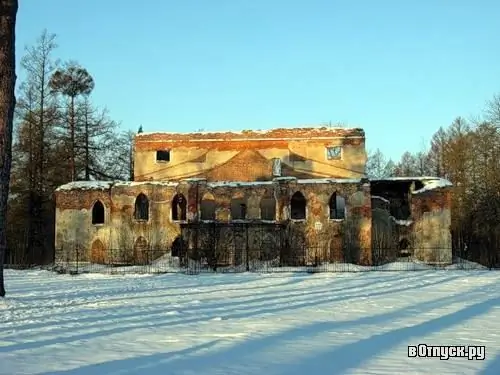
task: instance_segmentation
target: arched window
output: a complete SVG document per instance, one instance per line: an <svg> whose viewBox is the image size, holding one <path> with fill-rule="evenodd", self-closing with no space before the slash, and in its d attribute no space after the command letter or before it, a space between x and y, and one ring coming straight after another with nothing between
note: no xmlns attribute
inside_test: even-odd
<svg viewBox="0 0 500 375"><path fill-rule="evenodd" d="M104 224L105 220L105 209L103 204L101 201L97 200L94 204L92 208L92 223L93 225Z"/></svg>
<svg viewBox="0 0 500 375"><path fill-rule="evenodd" d="M345 219L345 198L344 198L336 193L333 193L330 198L329 203L329 210L330 214L329 215L330 219Z"/></svg>
<svg viewBox="0 0 500 375"><path fill-rule="evenodd" d="M291 199L291 219L296 220L305 220L306 218L306 200L303 194L299 191L295 192L297 193L294 193Z"/></svg>
<svg viewBox="0 0 500 375"><path fill-rule="evenodd" d="M216 218L216 207L215 198L211 193L207 193L205 194L204 194L201 201L200 206L201 214L200 212L201 220L215 220Z"/></svg>
<svg viewBox="0 0 500 375"><path fill-rule="evenodd" d="M178 194L174 195L172 202L172 220L175 221L185 221L187 216L187 201L183 194Z"/></svg>
<svg viewBox="0 0 500 375"><path fill-rule="evenodd" d="M231 220L244 220L246 217L247 208L246 204L246 200L243 196L239 195L234 197L231 200Z"/></svg>
<svg viewBox="0 0 500 375"><path fill-rule="evenodd" d="M142 193L137 196L137 197L135 201L135 205L134 218L137 220L142 220L146 221L149 220L149 201L147 197Z"/></svg>
<svg viewBox="0 0 500 375"><path fill-rule="evenodd" d="M276 218L276 201L274 197L270 194L269 194L262 197L260 203L260 209L261 215L260 215L262 220L275 220Z"/></svg>

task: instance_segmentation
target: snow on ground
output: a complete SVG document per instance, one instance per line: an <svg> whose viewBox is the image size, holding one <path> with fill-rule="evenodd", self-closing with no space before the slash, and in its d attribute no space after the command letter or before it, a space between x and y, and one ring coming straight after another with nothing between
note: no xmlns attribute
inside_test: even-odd
<svg viewBox="0 0 500 375"><path fill-rule="evenodd" d="M6 270L8 296L0 302L0 374L149 374L260 375L383 374L500 374L500 272L491 271L435 270L412 272L380 272L305 274L258 274L254 273L191 275L176 274L160 275L61 275L44 271L18 271ZM437 345L486 345L486 360L407 358L407 346L422 343Z"/></svg>
<svg viewBox="0 0 500 375"><path fill-rule="evenodd" d="M436 264L432 265L407 257L402 257L395 262L374 266L365 266L348 263L324 263L317 266L307 266L295 267L279 266L279 258L265 262L259 260L255 261L249 261L248 268L253 272L274 273L306 272L310 273L329 272L357 272L380 271L417 271L443 269L448 270L487 270L486 266L457 257L453 258L453 264ZM182 266L179 257L172 257L170 252L145 265L127 266L113 266L84 262L67 262L53 268L56 272L77 274L82 273L134 274L169 273L187 273L191 274L213 272L206 260L201 262L189 259L187 267ZM217 272L245 272L247 265L242 263L240 266L217 267Z"/></svg>

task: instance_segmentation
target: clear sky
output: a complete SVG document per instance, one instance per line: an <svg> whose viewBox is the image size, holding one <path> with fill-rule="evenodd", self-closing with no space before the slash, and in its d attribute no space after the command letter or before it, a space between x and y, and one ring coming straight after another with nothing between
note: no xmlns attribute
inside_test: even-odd
<svg viewBox="0 0 500 375"><path fill-rule="evenodd" d="M141 123L146 131L172 131L261 129L340 122L365 129L368 149L379 147L391 157L398 157L402 152L419 150L439 126L448 126L459 114L465 117L481 113L487 100L500 91L500 0L185 0L21 0L18 16L17 39L19 59L25 45L33 43L44 28L58 36L57 56L63 60L74 59L87 68L96 81L94 100L98 105L107 106L111 115L125 129L136 130Z"/></svg>

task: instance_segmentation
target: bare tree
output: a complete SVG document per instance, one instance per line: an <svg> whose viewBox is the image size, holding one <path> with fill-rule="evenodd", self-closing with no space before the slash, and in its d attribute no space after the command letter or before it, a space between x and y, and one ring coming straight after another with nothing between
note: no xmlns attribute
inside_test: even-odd
<svg viewBox="0 0 500 375"><path fill-rule="evenodd" d="M114 132L118 124L109 118L108 113L106 109L100 110L93 105L89 97L85 97L77 106L78 123L76 141L77 159L84 173L83 180L99 179L101 174L107 174L101 169L102 158L116 142L115 141L116 137Z"/></svg>
<svg viewBox="0 0 500 375"><path fill-rule="evenodd" d="M89 97L86 97L77 104L77 115L76 150L77 177L84 180L119 179L128 179L130 175L130 149L132 136L131 132L117 132L119 124L111 119L106 108L100 109L93 105Z"/></svg>
<svg viewBox="0 0 500 375"><path fill-rule="evenodd" d="M447 140L447 135L444 129L441 126L436 133L432 137L430 144L430 149L428 153L428 159L430 174L439 177L445 177L445 167L443 158Z"/></svg>
<svg viewBox="0 0 500 375"><path fill-rule="evenodd" d="M50 151L51 143L54 138L54 130L56 123L60 118L56 97L49 87L50 78L56 68L56 64L52 58L53 52L57 46L55 40L56 36L44 30L34 45L26 48L26 53L21 59L21 67L27 77L20 86L16 108L16 133L14 138L12 175L23 177L16 180L16 184L11 184L11 191L15 190L27 208L27 229L26 242L21 247L16 243L18 252L24 246L25 255L31 254L30 261L34 262L36 253L38 260L45 255L45 248L49 245L45 239L46 228L43 228L46 221L43 216L44 206L50 199L51 190L47 185L47 179L46 172L51 159ZM14 214L11 209L9 216ZM27 179L27 183L22 182Z"/></svg>
<svg viewBox="0 0 500 375"><path fill-rule="evenodd" d="M496 126L497 130L498 129L500 128L500 94L496 94L487 104L486 115L486 119L491 123Z"/></svg>
<svg viewBox="0 0 500 375"><path fill-rule="evenodd" d="M69 112L68 116L69 138L69 153L71 181L74 181L76 177L76 167L75 158L77 123L76 118L75 101L78 96L82 95L86 96L90 94L94 87L94 80L87 70L74 62L69 62L65 68L56 71L51 78L50 85L53 90L69 98Z"/></svg>
<svg viewBox="0 0 500 375"><path fill-rule="evenodd" d="M391 159L387 160L385 156L378 147L374 152L369 152L368 157L366 165L366 173L369 178L376 179L380 179L390 177L394 174L394 164Z"/></svg>
<svg viewBox="0 0 500 375"><path fill-rule="evenodd" d="M397 164L395 170L395 175L398 177L405 177L416 176L418 173L418 166L416 156L411 153L407 151L401 156L400 160Z"/></svg>
<svg viewBox="0 0 500 375"><path fill-rule="evenodd" d="M114 179L133 180L133 142L134 132L129 131L115 134L113 136L108 143L109 147L105 151L101 160L100 165L101 170L105 171L108 178Z"/></svg>
<svg viewBox="0 0 500 375"><path fill-rule="evenodd" d="M16 99L15 94L16 72L15 49L15 30L18 7L18 0L0 0L0 296L5 297L4 277L3 272L6 247L6 236L5 227L10 179L11 162L12 154L12 144L13 122Z"/></svg>

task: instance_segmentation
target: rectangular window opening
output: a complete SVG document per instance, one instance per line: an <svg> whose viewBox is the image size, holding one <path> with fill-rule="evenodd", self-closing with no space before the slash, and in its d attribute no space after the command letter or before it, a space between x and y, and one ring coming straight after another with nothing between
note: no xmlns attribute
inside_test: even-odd
<svg viewBox="0 0 500 375"><path fill-rule="evenodd" d="M171 161L170 160L170 150L157 150L156 153L156 161L167 162Z"/></svg>

